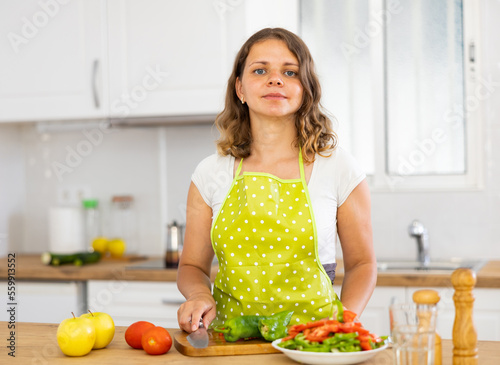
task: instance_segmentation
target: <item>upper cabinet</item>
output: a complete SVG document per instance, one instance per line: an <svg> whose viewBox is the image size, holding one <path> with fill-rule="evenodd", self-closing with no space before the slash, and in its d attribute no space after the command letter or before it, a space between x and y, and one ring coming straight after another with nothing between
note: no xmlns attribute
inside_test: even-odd
<svg viewBox="0 0 500 365"><path fill-rule="evenodd" d="M222 109L225 85L232 67L232 62L238 49L245 37L245 8L233 1L234 6L227 5L221 8L218 2L203 0L180 1L174 0L149 0L145 1L127 0L109 0L108 5L109 62L110 90L110 113L112 117L178 115L214 114Z"/></svg>
<svg viewBox="0 0 500 365"><path fill-rule="evenodd" d="M32 121L101 118L133 118L206 115L213 116L223 109L227 81L237 52L245 40L258 29L268 26L281 26L297 32L298 24L298 0L216 0L75 0L70 2L66 0L41 1L31 0L19 2L1 2L0 7L0 31L8 36L0 39L0 121Z"/></svg>
<svg viewBox="0 0 500 365"><path fill-rule="evenodd" d="M223 109L227 82L237 52L247 38L257 30L267 26L281 26L296 32L298 28L298 0L192 0L188 1L168 0L108 0L109 71L110 91L110 116L114 118L133 117L199 115L215 115Z"/></svg>
<svg viewBox="0 0 500 365"><path fill-rule="evenodd" d="M106 69L106 44L103 0L48 1L25 0L23 1L4 1L0 3L0 81L0 121L32 121L56 119L95 118L105 116L108 111L108 99Z"/></svg>

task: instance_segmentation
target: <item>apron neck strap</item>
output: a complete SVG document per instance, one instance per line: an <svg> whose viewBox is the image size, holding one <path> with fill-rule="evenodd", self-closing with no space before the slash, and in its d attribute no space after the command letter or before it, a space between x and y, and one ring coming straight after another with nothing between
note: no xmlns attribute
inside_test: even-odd
<svg viewBox="0 0 500 365"><path fill-rule="evenodd" d="M299 161L300 177L303 182L305 182L305 175L304 171L303 158L301 150L301 146L299 146ZM235 179L240 173L242 168L243 158L241 158L235 174Z"/></svg>
<svg viewBox="0 0 500 365"><path fill-rule="evenodd" d="M241 158L235 174L235 178L238 177L242 168L242 166L243 158Z"/></svg>
<svg viewBox="0 0 500 365"><path fill-rule="evenodd" d="M303 180L304 185L306 185L305 182L305 175L303 162L303 158L301 148L301 146L299 146L299 161L300 175L302 182Z"/></svg>

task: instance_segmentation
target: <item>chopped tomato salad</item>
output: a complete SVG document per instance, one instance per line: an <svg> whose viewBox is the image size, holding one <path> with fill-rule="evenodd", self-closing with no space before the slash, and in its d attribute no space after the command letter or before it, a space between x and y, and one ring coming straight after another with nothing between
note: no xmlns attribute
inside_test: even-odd
<svg viewBox="0 0 500 365"><path fill-rule="evenodd" d="M385 339L369 332L357 319L357 315L350 311L344 310L343 317L343 321L328 319L302 324L293 325L288 330L288 336L282 339L278 346L288 349L316 352L348 352L372 350L380 347L385 344Z"/></svg>

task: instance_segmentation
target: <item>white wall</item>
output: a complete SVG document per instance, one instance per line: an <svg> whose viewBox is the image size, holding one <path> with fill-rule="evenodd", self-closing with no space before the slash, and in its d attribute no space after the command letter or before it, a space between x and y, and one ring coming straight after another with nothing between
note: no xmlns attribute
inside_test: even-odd
<svg viewBox="0 0 500 365"><path fill-rule="evenodd" d="M19 127L15 125L2 125L0 132L0 256L4 256L9 252L13 250L15 245L23 240L23 235L22 218L24 214L25 180L25 175L23 158L24 154L23 144L21 139L22 135Z"/></svg>
<svg viewBox="0 0 500 365"><path fill-rule="evenodd" d="M199 161L215 151L214 142L216 136L211 125L158 128L142 128L105 130L91 124L85 130L40 132L35 124L21 125L0 125L0 255L5 255L10 241L10 251L39 253L48 250L48 208L62 204L58 195L64 189L77 188L87 192L88 196L99 199L105 234L109 215L110 200L113 195L127 194L134 195L140 244L139 254L161 254L164 250L166 224L172 220L185 222L185 205L191 174Z"/></svg>
<svg viewBox="0 0 500 365"><path fill-rule="evenodd" d="M138 213L138 229L144 253L158 252L161 247L160 237L161 221L159 214L162 202L158 198L161 190L159 177L161 169L158 154L159 138L157 130L145 129L103 131L97 128L88 129L85 135L82 131L40 133L33 127L25 127L23 133L25 150L26 190L26 212L24 217L25 237L22 247L23 251L41 252L48 249L48 207L58 205L58 190L67 187L84 187L90 190L90 196L99 199L104 214L108 207L112 196L119 194L130 194L134 196ZM55 166L67 166L69 171L56 174Z"/></svg>
<svg viewBox="0 0 500 365"><path fill-rule="evenodd" d="M167 214L168 222L174 220L185 223L186 205L186 201L192 173L201 159L215 152L215 141L218 136L217 128L211 125L197 126L173 127L164 128L166 132L167 160Z"/></svg>

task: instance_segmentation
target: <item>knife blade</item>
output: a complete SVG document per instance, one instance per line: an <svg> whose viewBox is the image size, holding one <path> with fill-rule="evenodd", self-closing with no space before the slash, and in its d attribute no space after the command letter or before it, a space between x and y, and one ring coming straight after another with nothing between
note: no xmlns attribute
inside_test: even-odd
<svg viewBox="0 0 500 365"><path fill-rule="evenodd" d="M204 327L202 322L200 320L200 323L198 329L187 336L187 339L190 344L195 348L206 348L208 345L209 340L207 331Z"/></svg>

